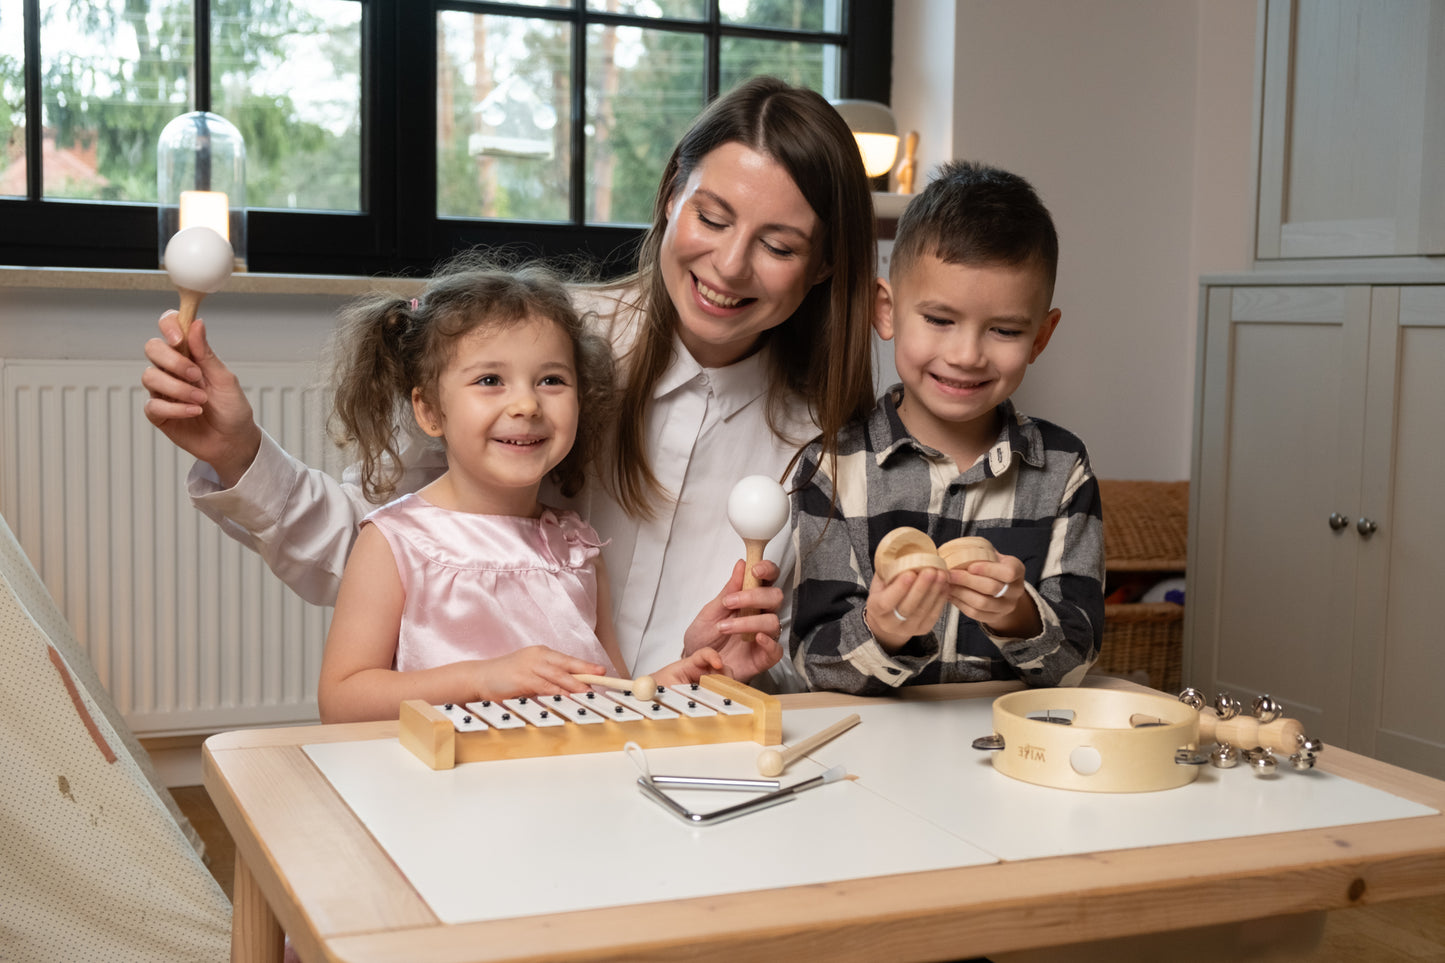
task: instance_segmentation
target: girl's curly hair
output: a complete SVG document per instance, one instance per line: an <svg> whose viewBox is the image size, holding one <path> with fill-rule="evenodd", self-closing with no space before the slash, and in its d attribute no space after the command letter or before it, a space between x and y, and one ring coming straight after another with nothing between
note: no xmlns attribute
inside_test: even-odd
<svg viewBox="0 0 1445 963"><path fill-rule="evenodd" d="M342 312L332 347L335 400L329 428L338 445L357 448L364 496L376 504L393 497L404 470L399 458L398 433L413 422L411 399L414 387L428 404L437 408L439 379L462 337L478 329L499 329L539 317L554 322L564 331L574 348L580 418L573 448L550 474L564 496L580 492L615 412L614 364L610 346L576 310L561 275L538 262L505 267L492 257L473 252L451 259L438 271L417 300L378 295L354 302Z"/></svg>

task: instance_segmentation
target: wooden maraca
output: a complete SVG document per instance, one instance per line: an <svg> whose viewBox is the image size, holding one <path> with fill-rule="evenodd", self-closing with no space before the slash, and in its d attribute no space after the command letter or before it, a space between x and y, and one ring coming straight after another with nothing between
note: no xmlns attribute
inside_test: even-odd
<svg viewBox="0 0 1445 963"><path fill-rule="evenodd" d="M220 234L208 226L190 226L179 231L167 242L164 258L165 267L171 281L180 293L179 323L182 337L179 350L188 355L187 339L190 326L196 316L201 301L206 295L220 290L232 273L235 255L230 243Z"/></svg>
<svg viewBox="0 0 1445 963"><path fill-rule="evenodd" d="M727 513L731 525L744 542L746 560L743 589L755 588L760 584L752 569L762 559L765 546L787 523L790 509L787 495L781 484L767 476L753 475L742 479L733 488L728 498Z"/></svg>

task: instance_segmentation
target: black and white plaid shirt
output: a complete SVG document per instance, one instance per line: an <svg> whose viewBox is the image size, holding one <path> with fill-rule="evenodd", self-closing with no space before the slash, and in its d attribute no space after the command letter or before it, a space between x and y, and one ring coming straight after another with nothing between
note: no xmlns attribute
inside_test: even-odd
<svg viewBox="0 0 1445 963"><path fill-rule="evenodd" d="M840 435L836 480L814 442L804 452L793 484L818 469L791 499L797 568L795 579L790 657L811 688L869 695L885 694L897 686L1017 678L1032 686L1077 685L1098 653L1103 626L1104 547L1099 489L1082 442L1065 429L1019 414L1010 401L1000 406L1004 427L991 450L960 475L952 459L916 441L902 424L897 411L902 386L887 391L866 421L850 423ZM890 655L873 637L862 619L877 545L883 536L900 525L921 529L938 544L966 534L986 537L999 553L1019 557L1026 569L1026 589L1036 602L1043 626L1040 635L1026 639L999 638L948 604L934 629Z"/></svg>

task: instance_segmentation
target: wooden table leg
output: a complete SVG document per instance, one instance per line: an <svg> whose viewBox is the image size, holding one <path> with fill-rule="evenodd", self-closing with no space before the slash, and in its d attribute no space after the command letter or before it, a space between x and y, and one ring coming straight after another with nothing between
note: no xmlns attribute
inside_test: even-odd
<svg viewBox="0 0 1445 963"><path fill-rule="evenodd" d="M284 936L280 925L259 886L241 855L237 853L235 861L231 955L231 963L283 963Z"/></svg>

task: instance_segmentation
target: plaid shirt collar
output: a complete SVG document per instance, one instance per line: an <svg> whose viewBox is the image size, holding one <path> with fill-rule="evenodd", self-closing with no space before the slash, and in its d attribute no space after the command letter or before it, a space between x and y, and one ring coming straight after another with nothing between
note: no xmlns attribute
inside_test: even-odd
<svg viewBox="0 0 1445 963"><path fill-rule="evenodd" d="M985 457L962 470L962 480L967 483L985 478L997 477L1009 470L1016 452L1023 462L1036 468L1042 468L1045 463L1044 443L1037 424L1018 411L1009 398L997 407L1003 425L998 438ZM868 420L867 427L870 448L874 451L877 465L882 470L894 459L908 458L910 453L932 461L949 460L947 456L915 439L902 422L898 412L904 389L901 384L896 384L882 394Z"/></svg>

